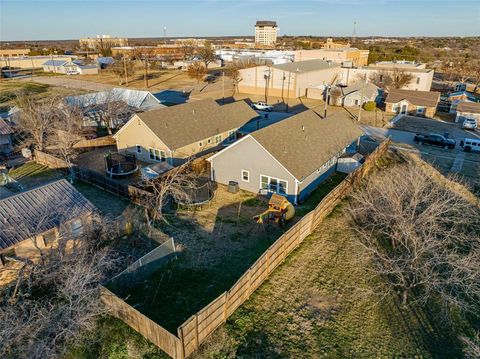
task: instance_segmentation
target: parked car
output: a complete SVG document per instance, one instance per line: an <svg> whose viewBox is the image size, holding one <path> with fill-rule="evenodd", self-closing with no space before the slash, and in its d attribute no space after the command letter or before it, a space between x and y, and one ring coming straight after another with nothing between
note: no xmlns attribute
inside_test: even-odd
<svg viewBox="0 0 480 359"><path fill-rule="evenodd" d="M273 111L273 106L269 105L265 102L260 102L262 101L254 103L251 105L253 109L257 110L270 112Z"/></svg>
<svg viewBox="0 0 480 359"><path fill-rule="evenodd" d="M465 139L460 141L460 145L466 153L467 152L480 152L480 139L465 138Z"/></svg>
<svg viewBox="0 0 480 359"><path fill-rule="evenodd" d="M421 144L429 144L439 146L450 149L454 149L456 144L456 141L452 139L447 138L439 134L430 134L426 135L420 134L416 134L414 138L414 142Z"/></svg>
<svg viewBox="0 0 480 359"><path fill-rule="evenodd" d="M474 119L466 118L462 124L462 128L464 129L475 130L478 126L477 121Z"/></svg>

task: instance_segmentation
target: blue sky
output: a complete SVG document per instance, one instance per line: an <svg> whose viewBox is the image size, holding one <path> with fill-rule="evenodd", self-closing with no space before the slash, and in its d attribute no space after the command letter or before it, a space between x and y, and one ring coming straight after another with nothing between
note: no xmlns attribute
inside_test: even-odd
<svg viewBox="0 0 480 359"><path fill-rule="evenodd" d="M277 20L281 35L352 36L353 22L357 22L357 36L381 35L379 36L480 36L480 0L312 0L308 1L254 0L184 0L168 1L158 0L142 1L126 0L78 1L74 0L48 1L0 0L0 41L13 40L76 39L101 34L130 37L162 37L164 25L168 36L253 35L253 25L257 19Z"/></svg>

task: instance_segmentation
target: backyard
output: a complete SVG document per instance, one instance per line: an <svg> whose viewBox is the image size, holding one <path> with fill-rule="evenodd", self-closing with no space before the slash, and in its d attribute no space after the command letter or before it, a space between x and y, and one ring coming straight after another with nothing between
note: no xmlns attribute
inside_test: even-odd
<svg viewBox="0 0 480 359"><path fill-rule="evenodd" d="M117 294L131 305L173 333L176 333L177 327L192 315L232 286L238 279L283 232L277 224L257 224L253 217L267 209L267 200L250 193L241 191L235 194L229 193L224 186L219 186L212 202L200 209L194 210L180 209L166 216L169 223L163 224L158 228L165 234L165 239L172 237L177 247L178 259L159 269L139 284L131 288L117 289ZM297 216L286 225L289 227L309 211L343 179L344 175L336 174L315 191L307 202L297 208Z"/></svg>

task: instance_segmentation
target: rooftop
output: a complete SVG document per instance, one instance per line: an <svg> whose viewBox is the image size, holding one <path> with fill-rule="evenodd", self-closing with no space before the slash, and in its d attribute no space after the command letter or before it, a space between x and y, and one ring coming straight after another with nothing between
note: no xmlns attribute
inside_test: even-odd
<svg viewBox="0 0 480 359"><path fill-rule="evenodd" d="M0 118L0 135L8 135L13 133L13 131L12 129L4 119Z"/></svg>
<svg viewBox="0 0 480 359"><path fill-rule="evenodd" d="M393 89L389 90L388 94L385 100L386 103L397 103L403 100L406 100L412 104L417 106L436 107L439 101L440 97L440 93L435 91L419 91L409 90Z"/></svg>
<svg viewBox="0 0 480 359"><path fill-rule="evenodd" d="M262 20L258 20L255 26L263 27L264 26L277 27L276 21Z"/></svg>
<svg viewBox="0 0 480 359"><path fill-rule="evenodd" d="M224 132L238 128L255 118L259 115L247 105L244 101L240 101L220 106L212 99L205 99L174 106L140 113L136 115L172 150L174 150L211 137Z"/></svg>
<svg viewBox="0 0 480 359"><path fill-rule="evenodd" d="M472 102L464 101L466 102L462 102L457 105L457 112L462 112L471 113L480 114L480 103Z"/></svg>
<svg viewBox="0 0 480 359"><path fill-rule="evenodd" d="M312 59L310 60L279 64L271 66L276 69L282 70L287 72L298 73L304 73L318 71L327 69L331 68L340 67L340 64L332 62L319 59Z"/></svg>
<svg viewBox="0 0 480 359"><path fill-rule="evenodd" d="M79 192L66 180L62 179L7 198L0 201L0 223L2 223L2 229L0 232L0 249L5 249L31 237L45 232L62 224L71 220L95 211L95 207Z"/></svg>
<svg viewBox="0 0 480 359"><path fill-rule="evenodd" d="M344 113L335 113L324 119L314 110L308 110L294 116L250 134L256 140L294 176L301 181L320 167L363 134L359 127Z"/></svg>

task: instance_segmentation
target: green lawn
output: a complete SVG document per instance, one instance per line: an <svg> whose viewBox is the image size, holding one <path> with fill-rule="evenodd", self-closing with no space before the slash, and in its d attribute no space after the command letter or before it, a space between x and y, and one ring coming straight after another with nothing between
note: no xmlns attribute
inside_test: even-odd
<svg viewBox="0 0 480 359"><path fill-rule="evenodd" d="M45 184L50 182L64 177L62 173L43 165L37 163L33 161L30 161L18 167L13 169L9 171L9 176L20 183L25 189L27 189Z"/></svg>
<svg viewBox="0 0 480 359"><path fill-rule="evenodd" d="M434 306L401 308L395 295L385 290L383 294L372 286L380 280L370 277L367 270L369 263L364 260L363 249L355 239L355 234L349 229L346 217L338 209L335 214L326 219L323 225L298 248L256 293L228 319L226 324L214 333L193 357L198 358L333 358L458 358L462 356L456 327L450 328L437 320Z"/></svg>

